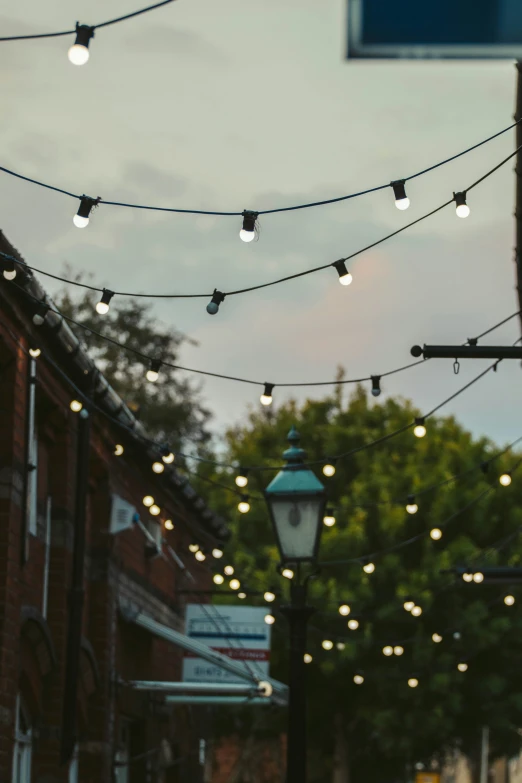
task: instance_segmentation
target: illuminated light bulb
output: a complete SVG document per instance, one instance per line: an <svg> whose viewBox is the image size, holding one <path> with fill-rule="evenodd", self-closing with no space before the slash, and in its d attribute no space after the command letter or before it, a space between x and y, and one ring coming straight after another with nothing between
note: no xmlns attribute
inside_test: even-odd
<svg viewBox="0 0 522 783"><path fill-rule="evenodd" d="M200 562L202 562L206 560L206 555L200 550L198 550L195 554L195 559Z"/></svg>
<svg viewBox="0 0 522 783"><path fill-rule="evenodd" d="M224 578L222 574L216 573L213 577L213 582L218 585L220 585L224 583Z"/></svg>
<svg viewBox="0 0 522 783"><path fill-rule="evenodd" d="M461 639L461 634L459 631L455 631L453 634L453 639L457 641Z"/></svg>
<svg viewBox="0 0 522 783"><path fill-rule="evenodd" d="M464 662L461 662L457 664L458 671L463 673L467 671L468 669L468 664Z"/></svg>
<svg viewBox="0 0 522 783"><path fill-rule="evenodd" d="M3 268L3 276L6 280L11 281L15 279L17 274L17 267L14 258L10 257L6 258L2 258L2 260L0 263Z"/></svg>
<svg viewBox="0 0 522 783"><path fill-rule="evenodd" d="M265 382L263 394L260 397L260 401L262 405L267 406L271 405L273 400L272 395L273 390L275 385L270 383Z"/></svg>
<svg viewBox="0 0 522 783"><path fill-rule="evenodd" d="M264 594L264 600L267 602L272 602L275 600L276 596L273 592L269 591L266 591Z"/></svg>
<svg viewBox="0 0 522 783"><path fill-rule="evenodd" d="M323 640L322 643L323 650L324 649L328 651L332 650L334 645L332 641L330 640Z"/></svg>
<svg viewBox="0 0 522 783"><path fill-rule="evenodd" d="M375 564L371 562L366 564L363 567L364 572L368 574L372 574L375 570Z"/></svg>
<svg viewBox="0 0 522 783"><path fill-rule="evenodd" d="M415 605L414 601L410 600L408 600L404 602L403 607L406 611L411 612Z"/></svg>
<svg viewBox="0 0 522 783"><path fill-rule="evenodd" d="M404 651L404 649L402 646L398 645L399 646L395 646L393 650L394 655L399 656L403 655Z"/></svg>
<svg viewBox="0 0 522 783"><path fill-rule="evenodd" d="M343 642L339 642L336 644L336 648L340 651L344 651L346 647L346 644Z"/></svg>
<svg viewBox="0 0 522 783"><path fill-rule="evenodd" d="M504 601L505 605L510 606L514 605L515 601L515 597L511 595L508 595L504 597Z"/></svg>
<svg viewBox="0 0 522 783"><path fill-rule="evenodd" d="M405 189L405 180L400 180L394 181L390 183L392 187L394 192L395 202L396 207L400 210L406 210L410 205L410 199L407 197Z"/></svg>
<svg viewBox="0 0 522 783"><path fill-rule="evenodd" d="M473 581L473 574L469 573L464 573L462 576L463 581L469 583Z"/></svg>
<svg viewBox="0 0 522 783"><path fill-rule="evenodd" d="M86 64L89 59L89 49L88 49L90 41L94 36L94 28L84 25L77 24L76 25L76 36L75 43L68 49L68 58L71 63L78 66Z"/></svg>
<svg viewBox="0 0 522 783"><path fill-rule="evenodd" d="M353 678L353 682L357 685L362 685L364 682L364 678L362 675L356 674Z"/></svg>
<svg viewBox="0 0 522 783"><path fill-rule="evenodd" d="M359 621L355 619L350 619L347 624L347 627L351 630L357 630L359 627Z"/></svg>
<svg viewBox="0 0 522 783"><path fill-rule="evenodd" d="M212 551L212 556L217 559L219 559L223 557L223 552L222 550L218 548L214 548Z"/></svg>
<svg viewBox="0 0 522 783"><path fill-rule="evenodd" d="M175 459L175 455L171 452L169 452L169 453L162 456L162 459L165 464L169 464L173 463Z"/></svg>
<svg viewBox="0 0 522 783"><path fill-rule="evenodd" d="M190 552L195 553L200 549L199 544L195 543L190 543L192 544L189 544L188 548ZM233 573L233 572L234 571L230 572ZM225 572L226 574L226 569Z"/></svg>
<svg viewBox="0 0 522 783"><path fill-rule="evenodd" d="M237 507L239 512L243 514L249 512L250 510L250 505L246 496L243 496L239 503Z"/></svg>
<svg viewBox="0 0 522 783"><path fill-rule="evenodd" d="M235 578L229 581L229 587L233 590L238 590L240 587L240 581L237 579Z"/></svg>
<svg viewBox="0 0 522 783"><path fill-rule="evenodd" d="M335 525L336 520L334 514L333 508L327 506L323 520L324 525L328 527L333 527L331 526Z"/></svg>
<svg viewBox="0 0 522 783"><path fill-rule="evenodd" d="M41 350L38 348L30 348L29 351L30 356L35 359L36 358L38 358L41 354Z"/></svg>
<svg viewBox="0 0 522 783"><path fill-rule="evenodd" d="M408 679L408 686L411 688L416 688L419 684L419 682L417 678L412 678Z"/></svg>
<svg viewBox="0 0 522 783"><path fill-rule="evenodd" d="M507 473L504 473L499 477L499 481L501 485L505 487L509 486L512 482L512 477L510 473L506 472Z"/></svg>
<svg viewBox="0 0 522 783"><path fill-rule="evenodd" d="M421 607L416 605L416 606L413 607L411 611L411 614L416 617L420 616L422 613L422 609Z"/></svg>
<svg viewBox="0 0 522 783"><path fill-rule="evenodd" d="M35 312L32 317L33 323L37 326L41 326L44 324L45 318L50 309L48 305L44 302L40 302L37 307Z"/></svg>
<svg viewBox="0 0 522 783"><path fill-rule="evenodd" d="M410 494L407 498L406 511L410 514L412 515L418 512L418 505L415 501L415 496Z"/></svg>
<svg viewBox="0 0 522 783"><path fill-rule="evenodd" d="M165 468L164 464L161 462L154 462L152 466L152 469L156 474L160 474L164 472Z"/></svg>
<svg viewBox="0 0 522 783"><path fill-rule="evenodd" d="M308 664L312 662L313 661L313 657L309 653L305 653L303 659L306 664Z"/></svg>
<svg viewBox="0 0 522 783"><path fill-rule="evenodd" d="M351 609L349 605L345 604L344 604L339 607L339 614L343 616L347 616L351 613Z"/></svg>
<svg viewBox="0 0 522 783"><path fill-rule="evenodd" d="M153 504L149 509L150 514L154 516L158 516L161 512L161 510L159 506L155 504Z"/></svg>
<svg viewBox="0 0 522 783"><path fill-rule="evenodd" d="M438 643L442 642L443 638L441 635L435 632L435 633L432 634L432 640L434 643Z"/></svg>
<svg viewBox="0 0 522 783"><path fill-rule="evenodd" d="M120 444L116 444L114 450L114 455L119 456L121 456L124 452L124 447Z"/></svg>
<svg viewBox="0 0 522 783"><path fill-rule="evenodd" d="M442 536L442 531L438 528L433 528L430 532L430 537L434 540L440 540Z"/></svg>
<svg viewBox="0 0 522 783"><path fill-rule="evenodd" d="M256 222L258 217L258 213L250 210L244 210L242 214L243 218L243 223L239 235L242 241L248 243L254 240L256 235Z"/></svg>
<svg viewBox="0 0 522 783"><path fill-rule="evenodd" d="M244 592L240 592L237 594L239 599L245 599L247 596L248 595Z"/></svg>
<svg viewBox="0 0 522 783"><path fill-rule="evenodd" d="M94 199L84 195L80 199L80 205L77 212L73 217L73 222L76 227L83 228L89 224L90 220L90 214L93 208L99 203L99 199Z"/></svg>
<svg viewBox="0 0 522 783"><path fill-rule="evenodd" d="M229 565L228 565L224 567L224 571L225 575L230 576L234 574L234 570L233 566Z"/></svg>
<svg viewBox="0 0 522 783"><path fill-rule="evenodd" d="M484 574L480 572L477 572L473 574L473 581L476 583L482 583L484 580Z"/></svg>
<svg viewBox="0 0 522 783"><path fill-rule="evenodd" d="M154 503L154 498L150 495L145 495L142 501L144 506L149 507L151 507Z"/></svg>
<svg viewBox="0 0 522 783"><path fill-rule="evenodd" d="M77 413L81 411L83 407L83 404L78 400L75 399L70 402L70 407L71 411Z"/></svg>
<svg viewBox="0 0 522 783"><path fill-rule="evenodd" d="M166 521L165 519L164 525L165 529L170 531L174 529L174 524L172 520L171 519L167 519Z"/></svg>
<svg viewBox="0 0 522 783"><path fill-rule="evenodd" d="M334 461L332 460L331 462L327 462L323 467L322 471L325 476L327 477L331 477L335 475L336 471L336 469Z"/></svg>
<svg viewBox="0 0 522 783"><path fill-rule="evenodd" d="M6 280L11 281L15 279L16 277L16 269L12 269L14 270L4 270L3 272L3 276Z"/></svg>
<svg viewBox="0 0 522 783"><path fill-rule="evenodd" d="M96 305L96 310L98 314L104 315L109 311L110 307L110 302L113 296L114 296L114 292L104 288L101 299Z"/></svg>
<svg viewBox="0 0 522 783"><path fill-rule="evenodd" d="M456 213L459 218L464 218L468 217L470 213L470 209L466 202L466 192L459 192L454 194L454 198L456 205Z"/></svg>
<svg viewBox="0 0 522 783"><path fill-rule="evenodd" d="M336 270L338 274L339 278L339 283L344 286L347 286L351 284L353 280L351 273L347 269L346 265L345 260L341 259L331 264Z"/></svg>
<svg viewBox="0 0 522 783"><path fill-rule="evenodd" d="M393 655L393 647L389 646L385 646L382 651L384 655L388 657L392 655Z"/></svg>
<svg viewBox="0 0 522 783"><path fill-rule="evenodd" d="M288 568L284 568L281 573L283 577L289 579L289 580L293 579L294 575L294 571L292 569Z"/></svg>
<svg viewBox="0 0 522 783"><path fill-rule="evenodd" d="M269 614L268 614L264 616L264 621L267 625L271 625L275 623L275 618L273 615Z"/></svg>
<svg viewBox="0 0 522 783"><path fill-rule="evenodd" d="M206 308L208 314L213 315L217 314L219 310L219 306L221 305L225 298L225 294L224 294L216 289L215 288L212 297Z"/></svg>
<svg viewBox="0 0 522 783"><path fill-rule="evenodd" d="M414 434L417 438L421 438L425 436L427 431L426 429L425 422L424 418L415 418Z"/></svg>
<svg viewBox="0 0 522 783"><path fill-rule="evenodd" d="M159 371L161 367L161 360L152 360L150 364L150 368L146 373L146 379L150 382L154 383L158 381L159 375Z"/></svg>
<svg viewBox="0 0 522 783"><path fill-rule="evenodd" d="M381 378L381 376L371 376L372 386L371 392L372 396L376 397L380 396L381 392L380 382Z"/></svg>
<svg viewBox="0 0 522 783"><path fill-rule="evenodd" d="M238 474L235 479L235 482L238 487L243 488L247 486L248 482L248 470L240 468Z"/></svg>

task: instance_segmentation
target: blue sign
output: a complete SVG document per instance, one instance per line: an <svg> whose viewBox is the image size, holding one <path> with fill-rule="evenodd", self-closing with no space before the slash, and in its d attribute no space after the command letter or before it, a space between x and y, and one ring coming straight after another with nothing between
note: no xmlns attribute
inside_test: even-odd
<svg viewBox="0 0 522 783"><path fill-rule="evenodd" d="M348 58L395 58L418 59L449 58L497 58L522 59L522 0L348 0Z"/></svg>

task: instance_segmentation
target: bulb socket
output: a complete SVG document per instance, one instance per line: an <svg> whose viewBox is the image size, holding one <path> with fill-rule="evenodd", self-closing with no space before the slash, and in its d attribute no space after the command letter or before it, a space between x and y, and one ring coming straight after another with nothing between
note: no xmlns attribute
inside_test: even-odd
<svg viewBox="0 0 522 783"><path fill-rule="evenodd" d="M253 211L249 210L244 210L242 214L243 220L242 230L251 233L256 231L258 215L258 212Z"/></svg>
<svg viewBox="0 0 522 783"><path fill-rule="evenodd" d="M79 45L88 48L90 41L94 36L94 28L87 25L79 24L77 21L76 26L76 32L75 45Z"/></svg>
<svg viewBox="0 0 522 783"><path fill-rule="evenodd" d="M336 270L338 274L339 278L343 278L349 274L344 259L340 259L332 264L332 265Z"/></svg>
<svg viewBox="0 0 522 783"><path fill-rule="evenodd" d="M77 212L77 216L84 218L89 218L91 212L94 207L98 205L100 201L100 197L94 199L83 194L80 199L80 205Z"/></svg>
<svg viewBox="0 0 522 783"><path fill-rule="evenodd" d="M466 192L464 191L462 192L458 192L453 194L455 202L457 207L460 206L466 205Z"/></svg>
<svg viewBox="0 0 522 783"><path fill-rule="evenodd" d="M380 384L381 376L371 376L372 386L371 392L374 397L380 396L381 392L381 388Z"/></svg>
<svg viewBox="0 0 522 783"><path fill-rule="evenodd" d="M393 188L395 200L399 201L403 200L407 198L405 187L405 179L394 181L390 183L391 187Z"/></svg>

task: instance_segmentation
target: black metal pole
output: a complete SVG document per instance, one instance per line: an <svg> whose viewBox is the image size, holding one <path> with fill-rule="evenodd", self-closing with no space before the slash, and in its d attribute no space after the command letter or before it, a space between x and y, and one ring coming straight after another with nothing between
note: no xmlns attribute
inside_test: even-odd
<svg viewBox="0 0 522 783"><path fill-rule="evenodd" d="M290 596L291 600L290 604L281 607L281 611L287 618L289 624L290 638L288 727L287 746L287 760L286 783L306 783L307 737L307 704L306 681L306 665L304 661L304 656L306 652L307 628L308 621L315 610L306 604L307 594L307 582L303 584L291 584Z"/></svg>
<svg viewBox="0 0 522 783"><path fill-rule="evenodd" d="M410 353L415 357L420 357L421 355L426 359L435 358L466 359L522 359L522 347L518 346L493 346L469 345L465 346L461 345L424 345L423 347L419 346L413 346Z"/></svg>
<svg viewBox="0 0 522 783"><path fill-rule="evenodd" d="M522 155L520 151L516 157L515 174L516 172L516 192L515 209L516 231L515 256L517 289L519 308L521 311L520 320L522 325ZM517 75L516 106L514 118L516 122L522 119L522 61L516 62ZM522 146L522 124L516 126L516 148Z"/></svg>

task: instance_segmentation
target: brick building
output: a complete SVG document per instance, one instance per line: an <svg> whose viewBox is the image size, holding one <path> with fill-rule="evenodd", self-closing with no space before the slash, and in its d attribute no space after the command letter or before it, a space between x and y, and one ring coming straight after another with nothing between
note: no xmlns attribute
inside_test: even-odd
<svg viewBox="0 0 522 783"><path fill-rule="evenodd" d="M222 545L228 529L170 463L161 475L154 474L151 464L162 457L145 439L140 424L93 364L64 320L54 313L38 307L38 301L52 304L34 274L18 264L16 280L0 278L0 783L114 783L160 782L195 783L202 779L201 740L205 734L201 715L184 706L166 708L163 698L131 689L125 682L131 679L180 680L181 650L128 621L136 610L168 626L181 631L186 591L208 588L212 579L208 563L198 563L187 547L193 540L209 551ZM115 533L114 496L137 508L141 521ZM154 517L142 503L145 495L152 495L161 512ZM0 252L22 259L0 232ZM73 399L83 402L82 412L70 410Z"/></svg>

